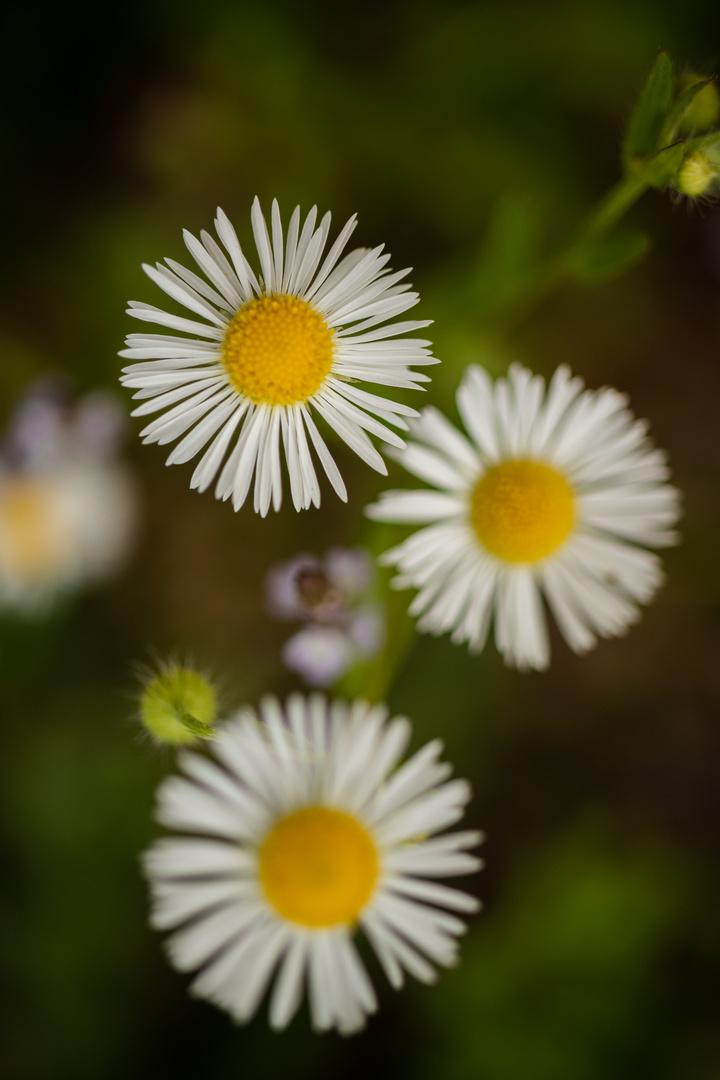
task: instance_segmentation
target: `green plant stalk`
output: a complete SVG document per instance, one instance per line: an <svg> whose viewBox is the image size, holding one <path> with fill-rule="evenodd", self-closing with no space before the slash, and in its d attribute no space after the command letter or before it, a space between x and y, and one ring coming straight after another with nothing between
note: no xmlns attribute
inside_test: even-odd
<svg viewBox="0 0 720 1080"><path fill-rule="evenodd" d="M590 239L594 239L607 234L624 216L650 186L641 176L629 174L618 182L601 200L589 216L576 241L575 247Z"/></svg>
<svg viewBox="0 0 720 1080"><path fill-rule="evenodd" d="M529 287L525 303L533 306L546 298L561 285L573 277L573 261L575 253L587 242L607 235L650 187L646 180L630 173L606 193L588 216L570 245L563 251L553 256L539 269L535 280Z"/></svg>

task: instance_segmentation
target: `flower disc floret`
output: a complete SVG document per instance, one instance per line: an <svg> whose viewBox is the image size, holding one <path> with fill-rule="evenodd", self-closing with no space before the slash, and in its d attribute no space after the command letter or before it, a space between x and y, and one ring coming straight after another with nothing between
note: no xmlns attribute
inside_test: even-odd
<svg viewBox="0 0 720 1080"><path fill-rule="evenodd" d="M510 563L527 563L539 561L557 550L570 533L574 522L574 500L572 490L566 480L557 470L538 462L526 460L508 461L488 469L476 485L471 495L471 519L479 540L488 551Z"/></svg>
<svg viewBox="0 0 720 1080"><path fill-rule="evenodd" d="M372 893L378 876L378 853L370 834L352 815L326 807L319 806L300 809L277 822L263 844L259 855L260 879L266 896L278 913L294 923L309 927L330 927L339 924L354 925Z"/></svg>
<svg viewBox="0 0 720 1080"><path fill-rule="evenodd" d="M330 371L333 361L333 334L320 314L309 304L293 296L274 294L257 298L244 305L231 322L223 342L223 359L234 386L254 403L275 406L302 404L321 388Z"/></svg>

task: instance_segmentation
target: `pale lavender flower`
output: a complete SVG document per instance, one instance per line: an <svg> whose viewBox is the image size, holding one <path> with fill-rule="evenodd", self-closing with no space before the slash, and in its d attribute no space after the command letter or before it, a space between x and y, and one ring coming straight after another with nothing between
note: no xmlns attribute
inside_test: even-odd
<svg viewBox="0 0 720 1080"><path fill-rule="evenodd" d="M309 686L323 688L332 685L348 671L355 661L357 651L350 636L343 630L337 627L310 624L302 629L285 643L282 652L282 657L286 667L296 672Z"/></svg>
<svg viewBox="0 0 720 1080"><path fill-rule="evenodd" d="M331 686L357 663L376 654L384 642L384 615L381 607L369 601L375 582L374 566L370 553L361 548L332 548L321 559L309 554L300 554L272 568L266 579L266 598L268 611L276 619L303 622L307 625L286 642L282 654L284 663L312 687Z"/></svg>

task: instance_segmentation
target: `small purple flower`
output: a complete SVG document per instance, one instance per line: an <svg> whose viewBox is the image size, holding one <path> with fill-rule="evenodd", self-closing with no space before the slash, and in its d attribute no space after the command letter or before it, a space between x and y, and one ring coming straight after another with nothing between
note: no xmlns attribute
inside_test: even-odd
<svg viewBox="0 0 720 1080"><path fill-rule="evenodd" d="M311 686L324 687L332 685L358 662L376 654L384 642L384 615L381 606L368 601L376 580L371 554L363 549L332 548L320 559L310 554L301 554L270 569L265 582L267 608L272 617L280 620L301 621L307 625L286 642L282 655L286 666L297 673Z"/></svg>
<svg viewBox="0 0 720 1080"><path fill-rule="evenodd" d="M294 671L310 686L321 688L327 687L333 684L352 667L357 655L350 636L338 627L308 625L298 632L285 643L282 652L283 661L290 670Z"/></svg>

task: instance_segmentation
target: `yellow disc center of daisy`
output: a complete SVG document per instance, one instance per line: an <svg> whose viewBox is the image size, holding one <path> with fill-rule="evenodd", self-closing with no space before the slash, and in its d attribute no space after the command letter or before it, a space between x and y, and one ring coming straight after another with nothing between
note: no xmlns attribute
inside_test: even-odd
<svg viewBox="0 0 720 1080"><path fill-rule="evenodd" d="M28 579L37 579L52 573L68 557L71 540L66 524L58 517L58 507L51 485L39 479L22 477L8 480L0 491L0 558L10 571Z"/></svg>
<svg viewBox="0 0 720 1080"><path fill-rule="evenodd" d="M549 555L561 545L572 529L575 517L574 498L570 485L558 471L544 464L527 460L505 461L487 470L474 489L471 502L471 520L479 540L485 548L503 560L514 563L535 562Z"/></svg>
<svg viewBox="0 0 720 1080"><path fill-rule="evenodd" d="M304 402L322 386L332 366L334 334L320 314L308 303L292 295L271 294L251 300L238 311L229 326L223 344L223 360L233 384L254 403L281 406Z"/></svg>
<svg viewBox="0 0 720 1080"><path fill-rule="evenodd" d="M260 882L268 900L283 917L295 923L315 928L354 923L373 892L379 869L377 849L368 831L350 814L316 805L296 811L279 821L266 838L260 850L259 863Z"/></svg>

